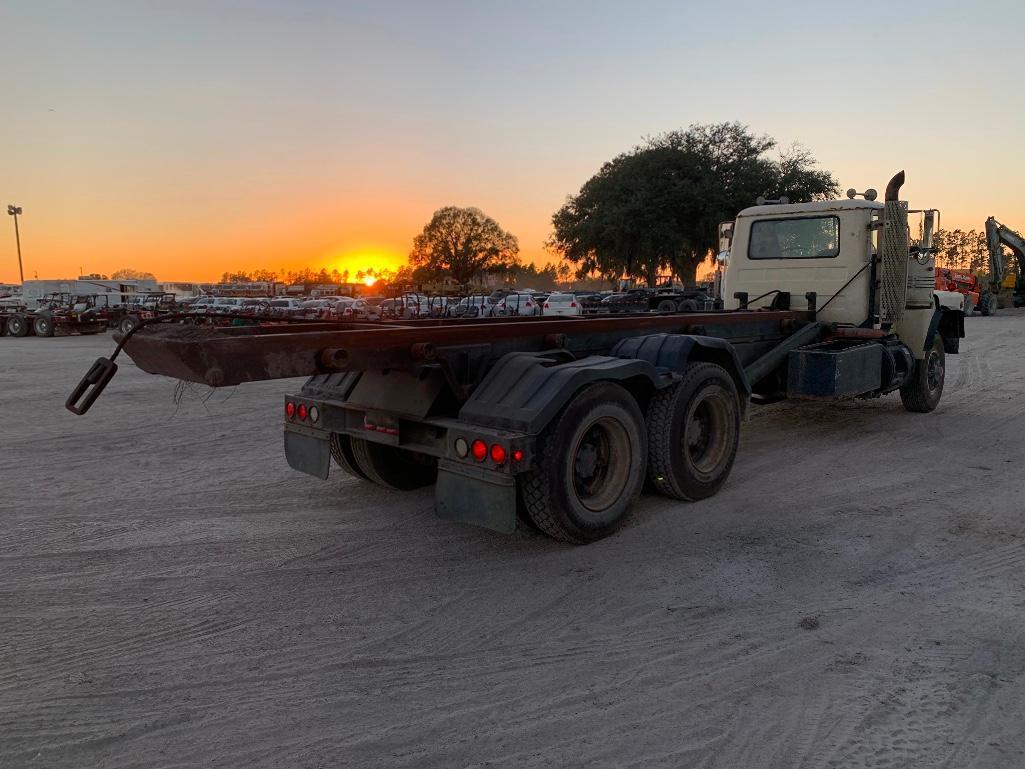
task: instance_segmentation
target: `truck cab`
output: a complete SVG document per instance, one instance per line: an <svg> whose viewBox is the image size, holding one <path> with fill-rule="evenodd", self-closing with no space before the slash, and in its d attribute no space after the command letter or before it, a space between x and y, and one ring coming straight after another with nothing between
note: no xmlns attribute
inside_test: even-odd
<svg viewBox="0 0 1025 769"><path fill-rule="evenodd" d="M882 203L865 200L844 200L793 204L753 206L742 210L735 219L733 241L723 282L723 296L725 309L739 309L746 293L746 303L750 308L780 306L786 296L790 309L809 309L808 292L813 292L819 308L832 299L818 316L823 321L859 325L870 316L871 263L875 237L871 226L883 209Z"/></svg>
<svg viewBox="0 0 1025 769"><path fill-rule="evenodd" d="M893 226L903 230L899 248L906 255L895 273L884 275L880 253L880 234L886 226L883 203L875 200L875 191L867 190L865 199L857 199L852 189L847 200L755 205L740 211L732 227L732 241L721 286L725 309L771 308L814 311L818 321L845 327L892 330L908 343L917 360L923 358L930 329L947 313L961 315L965 298L956 292L937 289L931 234L937 212L931 209L913 212L924 215L922 239L913 242L908 233L906 208L902 210L903 218ZM884 314L884 288L897 283L891 304L901 309ZM963 336L963 325L944 334L954 340ZM958 323L951 316L944 326Z"/></svg>

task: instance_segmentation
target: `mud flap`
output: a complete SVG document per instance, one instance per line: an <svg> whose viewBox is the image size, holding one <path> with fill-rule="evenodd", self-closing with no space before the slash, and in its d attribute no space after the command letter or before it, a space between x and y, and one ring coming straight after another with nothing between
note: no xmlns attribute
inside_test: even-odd
<svg viewBox="0 0 1025 769"><path fill-rule="evenodd" d="M481 468L465 467L454 462L440 460L435 492L435 509L438 516L447 520L471 524L503 533L514 533L516 526L516 490L514 477L498 473L485 473Z"/></svg>
<svg viewBox="0 0 1025 769"><path fill-rule="evenodd" d="M329 478L330 462L330 447L328 438L310 435L286 429L284 433L284 450L289 465L294 469L311 475L321 479Z"/></svg>

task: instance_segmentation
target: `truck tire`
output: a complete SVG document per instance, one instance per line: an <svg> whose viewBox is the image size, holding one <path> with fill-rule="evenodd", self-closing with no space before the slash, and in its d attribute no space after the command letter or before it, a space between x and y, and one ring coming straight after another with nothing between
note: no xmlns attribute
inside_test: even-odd
<svg viewBox="0 0 1025 769"><path fill-rule="evenodd" d="M589 543L610 535L621 526L644 484L647 449L643 416L635 400L623 387L609 381L587 386L577 394L539 437L535 469L519 476L520 494L525 510L538 529L556 539L579 544Z"/></svg>
<svg viewBox="0 0 1025 769"><path fill-rule="evenodd" d="M669 313L678 311L676 302L670 299L664 299L658 302L656 309L659 312L664 312Z"/></svg>
<svg viewBox="0 0 1025 769"><path fill-rule="evenodd" d="M927 353L924 359L916 361L910 380L900 388L900 397L905 408L910 412L927 413L935 409L941 399L945 375L945 356L942 338L937 334L932 347Z"/></svg>
<svg viewBox="0 0 1025 769"><path fill-rule="evenodd" d="M28 335L29 331L29 324L26 317L20 314L16 314L9 317L7 324L8 335L12 337L24 337Z"/></svg>
<svg viewBox="0 0 1025 769"><path fill-rule="evenodd" d="M33 320L33 330L36 336L41 337L52 337L54 334L54 325L53 318L48 313L44 313L35 316Z"/></svg>
<svg viewBox="0 0 1025 769"><path fill-rule="evenodd" d="M355 463L366 479L379 485L396 490L411 490L433 484L437 476L437 465L433 458L396 447L372 442L359 438L349 437Z"/></svg>
<svg viewBox="0 0 1025 769"><path fill-rule="evenodd" d="M698 302L692 299L687 299L680 302L679 309L682 312L696 312L701 309Z"/></svg>
<svg viewBox="0 0 1025 769"><path fill-rule="evenodd" d="M963 310L963 315L970 318L973 314L976 308L972 301L970 297L965 296Z"/></svg>
<svg viewBox="0 0 1025 769"><path fill-rule="evenodd" d="M367 476L359 468L354 455L351 443L350 436L343 434L331 433L330 444L331 454L336 463L342 470L351 475L364 480L368 480Z"/></svg>
<svg viewBox="0 0 1025 769"><path fill-rule="evenodd" d="M711 363L696 363L687 368L681 381L654 394L649 404L647 415L648 445L648 472L651 483L660 493L673 498L692 501L707 498L717 493L730 474L738 450L741 418L740 400L734 380L723 367Z"/></svg>
<svg viewBox="0 0 1025 769"><path fill-rule="evenodd" d="M979 308L983 316L990 316L994 314L998 307L998 299L994 294L990 294L980 301L980 306Z"/></svg>
<svg viewBox="0 0 1025 769"><path fill-rule="evenodd" d="M140 319L134 315L126 315L120 322L118 326L120 333L125 334L129 333L129 332L140 324Z"/></svg>

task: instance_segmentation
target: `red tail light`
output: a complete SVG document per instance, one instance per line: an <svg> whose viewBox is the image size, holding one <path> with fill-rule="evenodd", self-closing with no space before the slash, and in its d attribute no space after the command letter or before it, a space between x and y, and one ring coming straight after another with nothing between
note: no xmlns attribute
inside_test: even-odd
<svg viewBox="0 0 1025 769"><path fill-rule="evenodd" d="M518 449L513 451L512 457L515 462L521 462L524 457L524 452Z"/></svg>
<svg viewBox="0 0 1025 769"><path fill-rule="evenodd" d="M471 445L471 452L473 456L477 461L481 462L485 460L488 454L488 448L485 442L477 438Z"/></svg>
<svg viewBox="0 0 1025 769"><path fill-rule="evenodd" d="M295 415L296 409L295 403L291 402L286 402L285 407L285 411L287 419L293 419Z"/></svg>
<svg viewBox="0 0 1025 769"><path fill-rule="evenodd" d="M546 302L544 305L545 310L546 309L550 309L550 304Z"/></svg>
<svg viewBox="0 0 1025 769"><path fill-rule="evenodd" d="M493 444L490 449L490 456L493 462L497 464L503 464L506 460L506 449L500 444Z"/></svg>
<svg viewBox="0 0 1025 769"><path fill-rule="evenodd" d="M306 421L308 414L308 410L306 404L300 404L297 409L298 416L301 421Z"/></svg>
<svg viewBox="0 0 1025 769"><path fill-rule="evenodd" d="M575 308L577 307L577 303L575 302L571 302L570 306L571 308Z"/></svg>

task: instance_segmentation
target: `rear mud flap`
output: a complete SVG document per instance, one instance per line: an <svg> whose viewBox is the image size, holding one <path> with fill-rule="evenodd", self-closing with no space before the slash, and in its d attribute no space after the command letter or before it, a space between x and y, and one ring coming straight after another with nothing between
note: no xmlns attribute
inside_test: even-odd
<svg viewBox="0 0 1025 769"><path fill-rule="evenodd" d="M439 462L439 470L436 484L435 509L438 516L443 519L475 525L503 533L514 533L516 526L516 490L514 477L496 473L485 474L483 470L463 466L443 460Z"/></svg>
<svg viewBox="0 0 1025 769"><path fill-rule="evenodd" d="M289 465L294 469L321 479L327 479L329 475L331 458L329 441L327 437L321 438L317 436L301 433L286 429L284 433L284 450Z"/></svg>

